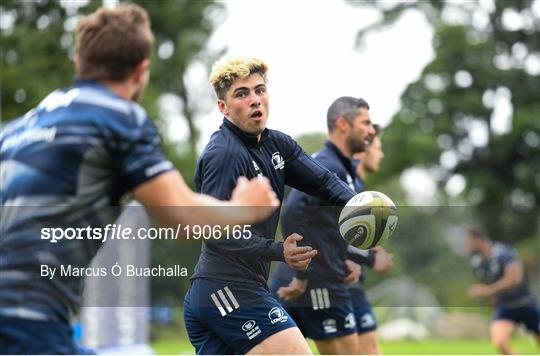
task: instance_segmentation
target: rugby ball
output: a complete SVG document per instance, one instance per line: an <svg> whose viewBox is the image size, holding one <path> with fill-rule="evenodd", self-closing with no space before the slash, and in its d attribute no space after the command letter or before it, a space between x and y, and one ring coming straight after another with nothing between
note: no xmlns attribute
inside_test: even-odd
<svg viewBox="0 0 540 356"><path fill-rule="evenodd" d="M360 249L370 249L387 241L394 231L398 220L396 207L392 200L384 194L376 191L365 191L351 198L342 210L338 221L340 233L347 243Z"/></svg>

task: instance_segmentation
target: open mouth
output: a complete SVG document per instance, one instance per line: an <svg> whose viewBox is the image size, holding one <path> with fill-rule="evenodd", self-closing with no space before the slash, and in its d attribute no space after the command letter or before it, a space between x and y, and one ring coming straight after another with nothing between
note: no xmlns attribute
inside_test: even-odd
<svg viewBox="0 0 540 356"><path fill-rule="evenodd" d="M258 119L262 118L263 114L262 111L258 110L254 111L251 115L251 118Z"/></svg>

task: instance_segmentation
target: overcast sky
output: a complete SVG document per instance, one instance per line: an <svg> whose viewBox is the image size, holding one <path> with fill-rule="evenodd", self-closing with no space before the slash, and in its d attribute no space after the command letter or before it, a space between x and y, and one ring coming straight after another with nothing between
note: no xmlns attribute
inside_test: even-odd
<svg viewBox="0 0 540 356"><path fill-rule="evenodd" d="M261 58L269 64L269 79L270 113L268 127L282 131L295 137L304 133L326 131L325 120L326 110L333 100L343 95L363 97L369 102L373 121L386 126L399 107L399 97L409 83L418 78L422 69L433 57L431 42L433 31L419 12L410 11L394 26L387 30L370 34L361 49L355 49L355 38L359 29L375 21L378 15L377 11L348 5L342 1L291 1L286 3L263 0L237 0L225 2L226 17L216 29L208 44L212 48L227 48L226 57L251 56ZM215 105L210 101L206 112L196 120L202 131L201 147L206 144L211 133L219 127L222 117ZM194 66L191 75L194 84L192 92L204 94L204 88L209 89L206 72L202 66ZM171 135L178 139L185 139L185 128L183 120L174 120L169 130Z"/></svg>

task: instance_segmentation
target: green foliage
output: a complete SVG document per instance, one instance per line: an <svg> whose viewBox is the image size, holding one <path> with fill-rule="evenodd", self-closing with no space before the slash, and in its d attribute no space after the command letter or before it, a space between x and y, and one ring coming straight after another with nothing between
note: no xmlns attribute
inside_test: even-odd
<svg viewBox="0 0 540 356"><path fill-rule="evenodd" d="M489 23L484 27L472 24L472 13L486 11L480 0L461 3L431 0L427 1L400 3L393 6L379 2L350 2L354 5L375 7L382 14L381 21L360 31L359 39L370 31L393 24L405 11L414 9L422 12L435 30L433 41L436 57L424 69L419 79L408 86L401 98L401 108L385 131L383 139L386 156L380 176L389 177L400 175L405 169L416 166L438 171L436 178L441 194L447 182L454 174L461 174L467 181L461 200L476 207L478 218L488 229L494 238L511 242L530 238L538 234L538 204L540 200L540 104L537 97L540 92L540 75L527 70L523 56L516 55L516 51L524 51L526 56L540 51L540 28L531 25L516 30L505 27L503 17L504 11L515 11L526 17L532 1L495 1L492 11L488 11ZM497 93L508 94L513 109L510 132L499 132L494 129L492 117L497 101L492 99ZM465 19L464 24L450 24L444 20L444 11L450 8L461 10ZM456 157L456 164L444 162L442 157ZM485 135L487 143L475 140L473 135ZM505 58L509 60L510 65L504 65ZM495 208L498 216L492 216Z"/></svg>
<svg viewBox="0 0 540 356"><path fill-rule="evenodd" d="M309 154L312 154L318 151L322 148L324 143L326 139L326 135L322 133L313 133L311 134L306 134L298 136L296 140L303 150Z"/></svg>
<svg viewBox="0 0 540 356"><path fill-rule="evenodd" d="M69 59L74 49L74 43L73 36L63 28L68 19L76 19L72 16L68 16L66 9L55 2L3 1L1 5L2 14L13 14L15 21L14 26L2 30L1 37L1 65L2 105L1 116L2 120L10 120L22 115L35 106L48 94L59 87L66 87L70 85L74 76L73 68ZM96 7L91 3L83 9L89 12Z"/></svg>
<svg viewBox="0 0 540 356"><path fill-rule="evenodd" d="M207 49L207 42L215 26L213 19L223 10L223 5L213 0L191 1L159 1L135 0L134 2L145 8L149 15L156 40L157 53L152 60L152 85L160 93L171 93L179 97L182 103L182 114L188 125L189 131L189 151L181 155L171 150L172 156L179 156L177 162L186 164L186 161L194 160L196 153L196 144L199 138L199 134L194 122L196 113L200 108L201 98L190 97L186 75L189 66L195 61L200 61L209 66L221 52L214 53ZM159 56L159 50L160 46L169 46L173 52L165 55ZM189 167L181 166L187 172L193 172L191 162L187 162ZM190 175L186 180L191 183Z"/></svg>

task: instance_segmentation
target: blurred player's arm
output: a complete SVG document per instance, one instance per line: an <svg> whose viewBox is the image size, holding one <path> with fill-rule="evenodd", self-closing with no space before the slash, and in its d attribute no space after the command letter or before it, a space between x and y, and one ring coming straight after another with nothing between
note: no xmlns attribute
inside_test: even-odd
<svg viewBox="0 0 540 356"><path fill-rule="evenodd" d="M179 224L196 225L200 224L219 225L238 225L257 222L265 218L278 206L279 202L268 181L255 179L249 181L245 179L241 180L235 188L229 201L222 201L207 195L195 193L187 186L179 172L173 170L161 174L135 188L134 196L148 211L152 217L158 224L167 226Z"/></svg>
<svg viewBox="0 0 540 356"><path fill-rule="evenodd" d="M514 288L521 283L524 277L522 264L517 260L516 260L506 265L504 269L503 276L497 281L491 284L475 284L470 287L467 294L471 297L487 297L495 294L502 291Z"/></svg>
<svg viewBox="0 0 540 356"><path fill-rule="evenodd" d="M128 189L133 192L136 199L147 208L148 212L158 224L167 226L180 224L189 225L209 224L214 225L244 224L259 221L268 216L280 204L268 181L241 181L235 190L236 182L235 180L227 198L220 198L226 202L194 193L186 184L180 174L166 158L162 151L157 128L140 107L134 104L131 112L122 120L107 120L101 130L105 138L105 148L117 161L113 164L119 168L118 173ZM239 208L231 209L232 205Z"/></svg>
<svg viewBox="0 0 540 356"><path fill-rule="evenodd" d="M393 263L393 255L388 253L383 247L379 246L373 248L369 250L361 250L353 246L349 245L347 247L347 258L352 261L361 265L365 265L377 272L381 273L388 271L392 267Z"/></svg>
<svg viewBox="0 0 540 356"><path fill-rule="evenodd" d="M348 244L347 249L347 259L348 259L356 263L361 265L365 265L373 269L375 262L375 252L368 250L362 250Z"/></svg>

